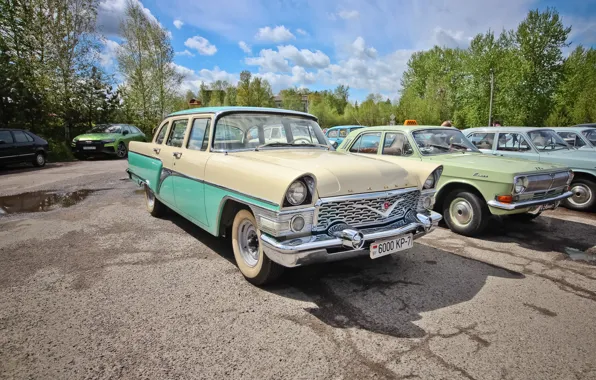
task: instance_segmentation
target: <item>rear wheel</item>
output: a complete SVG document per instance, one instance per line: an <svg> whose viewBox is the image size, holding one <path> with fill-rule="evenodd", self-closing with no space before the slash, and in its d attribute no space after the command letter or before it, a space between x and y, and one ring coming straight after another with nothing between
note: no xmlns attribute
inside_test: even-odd
<svg viewBox="0 0 596 380"><path fill-rule="evenodd" d="M39 153L36 153L33 163L33 165L37 167L41 167L45 166L46 161L45 156L46 155L42 152L37 152Z"/></svg>
<svg viewBox="0 0 596 380"><path fill-rule="evenodd" d="M127 157L127 153L128 153L126 146L123 142L120 142L117 147L116 150L116 154L118 158L123 158Z"/></svg>
<svg viewBox="0 0 596 380"><path fill-rule="evenodd" d="M233 250L236 262L241 272L248 281L255 285L265 285L272 282L278 278L283 271L283 267L272 261L264 254L257 224L253 214L247 210L243 209L238 211L234 219L232 227L232 240Z"/></svg>
<svg viewBox="0 0 596 380"><path fill-rule="evenodd" d="M596 182L590 179L584 178L578 178L571 183L570 190L573 194L570 198L565 199L563 202L564 206L570 209L581 211L586 211L593 210L596 205Z"/></svg>
<svg viewBox="0 0 596 380"><path fill-rule="evenodd" d="M474 193L461 189L456 189L447 196L443 205L443 214L445 222L450 229L455 232L467 236L474 236L480 234L487 226L490 216L490 212L483 199L481 199Z"/></svg>
<svg viewBox="0 0 596 380"><path fill-rule="evenodd" d="M167 209L165 205L156 198L152 190L147 186L145 186L145 190L146 206L150 214L154 217L160 217L164 215Z"/></svg>

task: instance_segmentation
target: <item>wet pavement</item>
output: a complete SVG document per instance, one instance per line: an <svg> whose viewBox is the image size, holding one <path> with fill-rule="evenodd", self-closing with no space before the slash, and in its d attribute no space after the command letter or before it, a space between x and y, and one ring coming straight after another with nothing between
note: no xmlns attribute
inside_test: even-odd
<svg viewBox="0 0 596 380"><path fill-rule="evenodd" d="M362 259L289 270L277 285L263 289L248 285L235 267L229 241L214 238L180 217L170 213L160 220L149 216L144 207L142 192L125 178L126 162L113 160L76 163L30 171L0 171L0 198L2 206L21 211L0 216L0 378L68 378L347 379L596 379L596 268L590 260L596 241L596 216L562 209L547 212L532 222L522 223L496 218L482 238L465 238L442 228L417 241L414 249L378 260Z"/></svg>

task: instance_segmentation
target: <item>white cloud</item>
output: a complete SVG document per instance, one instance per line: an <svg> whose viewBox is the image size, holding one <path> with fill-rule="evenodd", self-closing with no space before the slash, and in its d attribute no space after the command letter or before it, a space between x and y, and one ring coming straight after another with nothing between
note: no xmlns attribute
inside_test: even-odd
<svg viewBox="0 0 596 380"><path fill-rule="evenodd" d="M230 73L216 66L213 70L203 69L197 72L187 67L173 63L173 66L177 72L183 75L183 80L181 85L180 92L183 93L189 90L196 92L198 91L202 82L208 85L218 80L225 81L232 84L236 84L239 80L239 74Z"/></svg>
<svg viewBox="0 0 596 380"><path fill-rule="evenodd" d="M296 38L285 26L281 25L282 26L277 26L273 28L269 27L270 26L259 28L258 32L255 37L256 39L264 41L275 42L282 42L290 40Z"/></svg>
<svg viewBox="0 0 596 380"><path fill-rule="evenodd" d="M103 41L104 46L99 56L100 60L100 64L105 68L110 68L114 66L118 49L121 46L115 41L111 40L107 40Z"/></svg>
<svg viewBox="0 0 596 380"><path fill-rule="evenodd" d="M178 19L175 19L173 22L174 26L178 29L181 29L184 24L184 22Z"/></svg>
<svg viewBox="0 0 596 380"><path fill-rule="evenodd" d="M185 49L184 51L176 52L175 51L175 55L180 56L184 56L193 57L196 55L192 53L189 50Z"/></svg>
<svg viewBox="0 0 596 380"><path fill-rule="evenodd" d="M216 46L212 45L208 40L203 37L199 36L196 36L189 38L185 41L184 45L192 49L197 50L199 54L204 55L210 55L208 56L214 55L217 51Z"/></svg>
<svg viewBox="0 0 596 380"><path fill-rule="evenodd" d="M373 58L377 58L377 50L373 47L367 47L364 39L359 36L353 42L350 47L350 53L354 56L361 58L366 58L364 57Z"/></svg>
<svg viewBox="0 0 596 380"><path fill-rule="evenodd" d="M343 10L338 13L338 15L339 17L345 20L349 20L354 19L359 17L359 12L355 10Z"/></svg>
<svg viewBox="0 0 596 380"><path fill-rule="evenodd" d="M440 27L434 27L434 33L431 40L433 45L437 45L442 47L453 48L466 48L469 44L472 39L472 36L466 36L464 31L460 30L455 31L448 29L444 29Z"/></svg>
<svg viewBox="0 0 596 380"><path fill-rule="evenodd" d="M100 31L108 36L120 36L120 24L124 17L128 0L103 0L98 4L97 24ZM158 21L148 8L144 7L142 3L138 0L131 0L137 3L142 7L143 11L151 21L159 22Z"/></svg>
<svg viewBox="0 0 596 380"><path fill-rule="evenodd" d="M247 57L245 60L246 65L259 66L261 72L291 72L290 62L297 66L308 68L317 68L321 69L330 66L330 60L328 56L319 50L313 51L306 49L298 49L292 45L277 46L277 51L270 49L265 49L261 50L258 57Z"/></svg>
<svg viewBox="0 0 596 380"><path fill-rule="evenodd" d="M238 45L242 51L243 51L248 54L251 54L252 52L251 46L247 44L247 43L243 41L239 41Z"/></svg>
<svg viewBox="0 0 596 380"><path fill-rule="evenodd" d="M295 30L297 31L296 32L301 35L306 36L310 35L309 34L308 32L303 29L299 28Z"/></svg>

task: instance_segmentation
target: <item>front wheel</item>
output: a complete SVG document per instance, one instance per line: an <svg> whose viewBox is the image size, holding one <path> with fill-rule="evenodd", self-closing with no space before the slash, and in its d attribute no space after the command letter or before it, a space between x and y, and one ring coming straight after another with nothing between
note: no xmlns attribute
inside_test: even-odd
<svg viewBox="0 0 596 380"><path fill-rule="evenodd" d="M37 167L41 167L45 166L46 163L45 154L41 152L37 152L39 153L36 153L33 163L33 165Z"/></svg>
<svg viewBox="0 0 596 380"><path fill-rule="evenodd" d="M573 194L573 195L562 202L565 207L579 211L586 211L593 210L596 205L596 183L590 179L580 178L575 180L571 183L570 190Z"/></svg>
<svg viewBox="0 0 596 380"><path fill-rule="evenodd" d="M127 157L127 150L126 145L122 142L120 142L117 147L116 152L117 157L122 159L123 158Z"/></svg>
<svg viewBox="0 0 596 380"><path fill-rule="evenodd" d="M239 269L246 279L251 283L255 285L264 285L272 282L278 278L283 271L283 267L272 261L264 254L256 221L252 213L247 210L243 209L238 211L234 219L232 229L232 241L234 256Z"/></svg>
<svg viewBox="0 0 596 380"><path fill-rule="evenodd" d="M459 234L467 236L474 236L483 232L487 225L490 217L490 212L483 199L481 199L474 193L462 189L458 189L451 192L447 197L443 206L443 214L445 222L451 230Z"/></svg>

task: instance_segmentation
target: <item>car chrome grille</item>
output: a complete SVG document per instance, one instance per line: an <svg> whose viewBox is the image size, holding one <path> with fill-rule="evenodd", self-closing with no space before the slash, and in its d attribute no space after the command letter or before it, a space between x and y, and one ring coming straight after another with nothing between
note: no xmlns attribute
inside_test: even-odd
<svg viewBox="0 0 596 380"><path fill-rule="evenodd" d="M569 175L569 171L563 171L549 174L545 174L533 175L528 176L528 186L525 192L548 191L548 190L566 186Z"/></svg>
<svg viewBox="0 0 596 380"><path fill-rule="evenodd" d="M317 207L317 214L315 231L325 231L331 226L337 223L344 223L352 227L379 225L403 218L411 210L415 211L417 207L420 195L420 191L416 189L403 191L402 190L371 194L365 194L343 197L322 199L320 204ZM394 209L386 216L381 214L385 212L394 205Z"/></svg>

